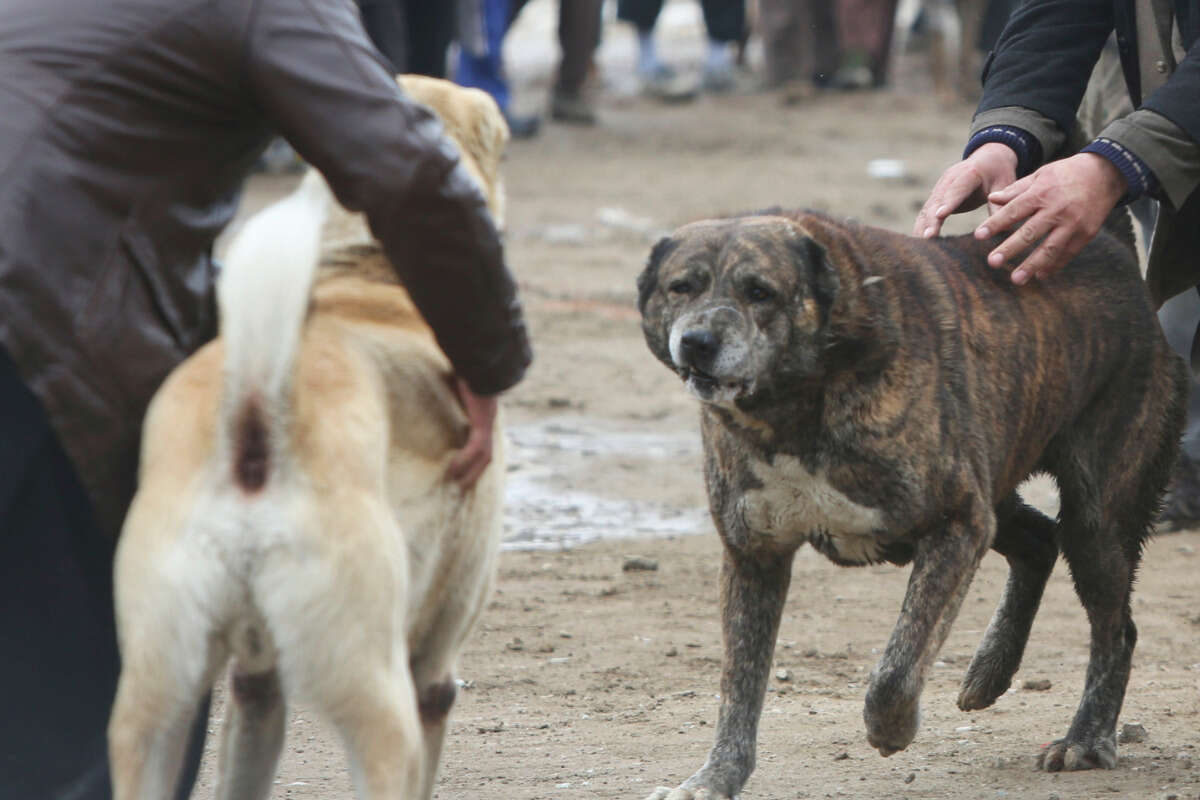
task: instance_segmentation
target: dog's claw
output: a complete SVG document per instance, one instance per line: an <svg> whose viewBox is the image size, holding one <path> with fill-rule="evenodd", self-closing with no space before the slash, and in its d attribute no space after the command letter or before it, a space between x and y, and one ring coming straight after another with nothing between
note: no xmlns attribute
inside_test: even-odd
<svg viewBox="0 0 1200 800"><path fill-rule="evenodd" d="M669 787L658 787L644 800L738 800L738 796L731 796L712 792L707 787L701 787L690 789L681 786L673 789Z"/></svg>
<svg viewBox="0 0 1200 800"><path fill-rule="evenodd" d="M1079 771L1093 769L1114 769L1117 764L1117 749L1114 736L1101 740L1090 746L1084 743L1073 743L1066 739L1057 740L1045 747L1038 757L1037 766L1040 770L1051 772L1066 771Z"/></svg>

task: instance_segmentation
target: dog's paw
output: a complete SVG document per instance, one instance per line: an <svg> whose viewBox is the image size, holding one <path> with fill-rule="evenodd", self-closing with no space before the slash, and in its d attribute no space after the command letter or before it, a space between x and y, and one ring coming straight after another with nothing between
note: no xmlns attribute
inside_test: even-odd
<svg viewBox="0 0 1200 800"><path fill-rule="evenodd" d="M995 700L1007 691L1011 684L1011 673L1006 670L996 670L976 667L976 662L972 662L961 688L957 700L958 708L964 711L980 710L991 706Z"/></svg>
<svg viewBox="0 0 1200 800"><path fill-rule="evenodd" d="M913 690L903 675L892 674L892 676L874 677L868 690L863 712L868 741L884 758L904 749L914 740L920 722L919 691Z"/></svg>
<svg viewBox="0 0 1200 800"><path fill-rule="evenodd" d="M749 771L732 764L715 764L710 760L703 768L676 788L659 787L645 800L738 800L738 793Z"/></svg>
<svg viewBox="0 0 1200 800"><path fill-rule="evenodd" d="M645 800L739 800L737 795L732 796L714 792L705 787L687 788L681 786L673 789L668 787L658 787Z"/></svg>
<svg viewBox="0 0 1200 800"><path fill-rule="evenodd" d="M1073 742L1068 739L1057 740L1044 747L1037 760L1038 769L1050 772L1067 771L1077 771L1093 769L1114 769L1117 764L1117 746L1115 736L1101 737L1093 742Z"/></svg>

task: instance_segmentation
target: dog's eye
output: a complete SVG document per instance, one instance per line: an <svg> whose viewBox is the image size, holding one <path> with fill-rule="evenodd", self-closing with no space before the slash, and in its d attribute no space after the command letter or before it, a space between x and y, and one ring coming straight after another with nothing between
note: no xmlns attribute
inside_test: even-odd
<svg viewBox="0 0 1200 800"><path fill-rule="evenodd" d="M750 283L745 290L745 295L748 300L755 303L765 302L773 298L775 294L773 290L759 283Z"/></svg>
<svg viewBox="0 0 1200 800"><path fill-rule="evenodd" d="M678 279L671 282L668 286L668 292L675 294L689 294L692 290L692 283L686 279Z"/></svg>

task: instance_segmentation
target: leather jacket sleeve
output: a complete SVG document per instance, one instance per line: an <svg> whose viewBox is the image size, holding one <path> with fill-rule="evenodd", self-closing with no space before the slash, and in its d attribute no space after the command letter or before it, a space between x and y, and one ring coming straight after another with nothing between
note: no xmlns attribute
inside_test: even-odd
<svg viewBox="0 0 1200 800"><path fill-rule="evenodd" d="M249 93L265 115L307 161L323 173L342 205L362 212L454 367L477 394L496 394L519 381L532 357L513 278L506 267L498 232L478 188L459 163L457 150L431 112L406 97L363 32L355 5L349 0L258 0L248 25L244 54Z"/></svg>

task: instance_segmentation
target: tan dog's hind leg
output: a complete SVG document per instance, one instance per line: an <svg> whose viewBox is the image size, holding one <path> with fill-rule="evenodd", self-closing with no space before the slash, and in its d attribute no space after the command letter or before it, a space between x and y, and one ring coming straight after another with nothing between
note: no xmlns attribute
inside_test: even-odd
<svg viewBox="0 0 1200 800"><path fill-rule="evenodd" d="M122 668L108 732L111 772L114 800L160 800L173 797L190 731L201 698L227 654L217 638L213 636L204 589L212 575L200 565L189 571L179 567L188 563L173 542L164 542L150 533L146 524L166 525L167 518L139 508L136 502L118 548L116 567L116 604Z"/></svg>
<svg viewBox="0 0 1200 800"><path fill-rule="evenodd" d="M364 800L405 800L415 797L423 783L423 759L422 732L418 719L414 691L405 665L398 665L390 674L380 669L364 671L353 691L337 700L338 707L329 713L346 746L357 795Z"/></svg>
<svg viewBox="0 0 1200 800"><path fill-rule="evenodd" d="M345 745L358 798L365 800L409 800L416 797L422 781L423 744L415 689L410 673L406 637L408 564L404 538L389 508L371 491L342 484L301 503L309 507L299 512L304 520L291 538L295 545L262 559L252 590L277 656L279 679L291 699L310 705L336 727Z"/></svg>
<svg viewBox="0 0 1200 800"><path fill-rule="evenodd" d="M229 699L219 747L219 761L216 797L220 800L244 800L269 797L277 763L284 742L285 722L285 706L278 674L275 670L254 674L238 673L236 665L230 680Z"/></svg>

